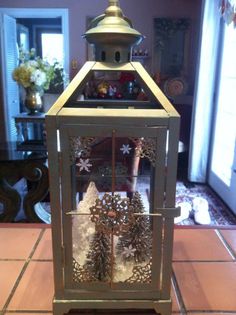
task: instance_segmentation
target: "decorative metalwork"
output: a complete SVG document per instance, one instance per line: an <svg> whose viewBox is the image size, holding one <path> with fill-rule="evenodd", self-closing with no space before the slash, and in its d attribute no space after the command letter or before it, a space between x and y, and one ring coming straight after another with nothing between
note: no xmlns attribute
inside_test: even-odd
<svg viewBox="0 0 236 315"><path fill-rule="evenodd" d="M151 283L151 274L152 262L150 261L149 263L144 266L135 266L133 269L133 273L131 277L126 280L125 279L125 283L145 283L143 284Z"/></svg>
<svg viewBox="0 0 236 315"><path fill-rule="evenodd" d="M89 282L96 281L98 280L94 277L92 275L87 269L83 267L73 258L72 264L73 270L72 278L73 282L81 283L84 282Z"/></svg>
<svg viewBox="0 0 236 315"><path fill-rule="evenodd" d="M74 163L76 159L77 158L81 158L90 157L91 151L92 150L91 146L96 142L96 138L94 137L70 137L70 158L72 163Z"/></svg>
<svg viewBox="0 0 236 315"><path fill-rule="evenodd" d="M133 212L128 198L123 198L118 194L112 195L105 193L102 199L97 199L94 206L90 208L91 216L91 221L95 223L97 229L109 234L115 235L119 236L128 229L130 224L133 220L132 214Z"/></svg>
<svg viewBox="0 0 236 315"><path fill-rule="evenodd" d="M135 154L137 157L144 158L148 158L148 159L154 167L155 166L156 160L156 143L154 138L147 138L141 137L143 138L130 138L134 143L136 145L135 150Z"/></svg>

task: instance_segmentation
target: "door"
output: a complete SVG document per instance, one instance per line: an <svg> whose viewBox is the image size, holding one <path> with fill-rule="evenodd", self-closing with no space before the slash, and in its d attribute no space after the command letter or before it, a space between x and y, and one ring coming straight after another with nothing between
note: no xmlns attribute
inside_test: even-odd
<svg viewBox="0 0 236 315"><path fill-rule="evenodd" d="M211 150L212 157L210 165L209 180L210 185L230 207L235 214L236 212L236 133L236 111L235 100L236 78L236 61L235 57L236 53L236 29L233 28L233 25L228 26L224 25L222 45L221 59L220 61L221 65L219 73L219 83L217 89L217 93L216 112L214 124L212 152Z"/></svg>
<svg viewBox="0 0 236 315"><path fill-rule="evenodd" d="M4 111L5 121L10 122L7 124L5 124L6 136L7 141L17 141L17 133L14 118L19 112L19 92L18 87L16 83L12 78L12 73L18 62L17 38L16 25L16 20L12 17L3 13L1 20L1 27L2 31L1 36L1 42L3 45L1 63L7 66L2 67L3 73L2 71L3 79L2 77L3 84L3 88L4 107Z"/></svg>
<svg viewBox="0 0 236 315"><path fill-rule="evenodd" d="M127 297L126 290L130 290L129 299L159 297L162 244L162 217L153 215L156 208L163 205L166 138L166 128L138 128L103 126L85 125L75 126L65 125L60 129L62 152L62 202L65 257L65 285L67 289L96 289L104 299L108 291L113 290L113 297L122 298ZM97 299L97 292L86 292L86 297ZM146 163L145 172L141 172L141 160ZM155 271L151 270L151 265L155 266ZM157 192L154 187L159 187Z"/></svg>
<svg viewBox="0 0 236 315"><path fill-rule="evenodd" d="M16 132L14 119L10 118L19 113L19 97L18 86L12 79L12 71L17 63L17 49L16 44L17 40L16 19L19 18L50 18L61 17L62 25L63 40L64 62L63 66L66 74L70 73L69 72L69 27L68 9L59 9L51 8L53 9L43 8L39 9L25 8L0 8L0 44L1 48L0 65L0 72L2 84L3 96L3 106L0 106L0 117L4 117L4 129L6 136L4 137L0 135L0 141L11 140L16 140ZM10 107L9 104L15 105Z"/></svg>

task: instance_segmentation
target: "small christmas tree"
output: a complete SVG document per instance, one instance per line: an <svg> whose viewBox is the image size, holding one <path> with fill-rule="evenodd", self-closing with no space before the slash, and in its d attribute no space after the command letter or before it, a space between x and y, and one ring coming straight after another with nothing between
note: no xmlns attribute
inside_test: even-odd
<svg viewBox="0 0 236 315"><path fill-rule="evenodd" d="M95 228L94 223L89 220L87 215L76 215L78 216L73 216L72 221L73 226L72 230L73 244L73 257L82 267L84 264L86 259L86 255L89 250L90 243L91 239L95 232ZM90 182L86 192L84 195L83 200L81 200L77 206L77 211L81 213L90 213L90 208L94 205L96 200L98 197L99 193L94 182Z"/></svg>
<svg viewBox="0 0 236 315"><path fill-rule="evenodd" d="M93 239L91 242L89 252L88 251L86 262L84 268L85 266L86 271L90 272L91 276L96 279L100 281L106 281L110 280L111 274L111 248L110 239L109 235L105 234L103 231L97 230L94 235Z"/></svg>
<svg viewBox="0 0 236 315"><path fill-rule="evenodd" d="M150 222L149 217L145 215L140 215L134 216L134 221L131 225L128 231L123 234L119 239L117 246L117 254L122 256L122 259L126 261L133 261L136 263L141 263L146 261L150 259L151 252L152 238ZM141 195L137 192L135 192L131 202L132 207L131 208L134 213L140 214L144 214L144 207L142 202Z"/></svg>

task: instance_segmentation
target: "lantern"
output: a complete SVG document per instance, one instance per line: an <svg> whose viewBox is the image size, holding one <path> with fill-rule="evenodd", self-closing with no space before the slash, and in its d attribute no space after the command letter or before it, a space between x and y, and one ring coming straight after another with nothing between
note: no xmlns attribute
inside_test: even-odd
<svg viewBox="0 0 236 315"><path fill-rule="evenodd" d="M82 68L46 115L46 124L50 179L50 188L55 290L53 305L54 315L63 314L72 309L86 310L91 309L153 309L158 313L171 314L171 268L174 218L180 210L175 208L175 195L179 123L179 115L140 63L130 61L133 46L138 44L142 39L142 35L133 28L131 23L122 13L118 1L110 0L104 15L100 16L93 21L91 27L84 36L95 47L95 61L87 62Z"/></svg>

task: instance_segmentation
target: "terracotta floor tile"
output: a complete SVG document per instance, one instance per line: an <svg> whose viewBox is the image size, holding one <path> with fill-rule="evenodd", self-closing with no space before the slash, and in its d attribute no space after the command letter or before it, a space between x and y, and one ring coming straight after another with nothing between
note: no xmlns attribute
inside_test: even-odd
<svg viewBox="0 0 236 315"><path fill-rule="evenodd" d="M0 310L2 309L5 304L7 299L10 294L13 287L23 267L24 263L23 261L0 261Z"/></svg>
<svg viewBox="0 0 236 315"><path fill-rule="evenodd" d="M232 260L232 258L219 238L214 230L186 229L180 230L182 229L176 229L174 232L174 244L173 259L174 261L183 260Z"/></svg>
<svg viewBox="0 0 236 315"><path fill-rule="evenodd" d="M172 264L175 274L184 302L185 306L188 311L192 310L207 311L236 311L236 262L208 262L210 263L202 262L187 263L185 262L177 262Z"/></svg>
<svg viewBox="0 0 236 315"><path fill-rule="evenodd" d="M40 311L52 311L52 301L54 292L53 279L53 269L52 262L37 262L31 261L28 266L24 274L9 305L8 310L27 311L25 310L35 311L33 310Z"/></svg>
<svg viewBox="0 0 236 315"><path fill-rule="evenodd" d="M221 233L223 237L226 241L233 251L236 256L236 230L220 230L220 234Z"/></svg>
<svg viewBox="0 0 236 315"><path fill-rule="evenodd" d="M51 229L46 229L44 232L43 236L38 245L32 258L32 259L43 260L52 260L52 246L51 233Z"/></svg>
<svg viewBox="0 0 236 315"><path fill-rule="evenodd" d="M15 227L17 228L0 228L0 259L27 259L29 256L39 236L41 229L25 229Z"/></svg>

